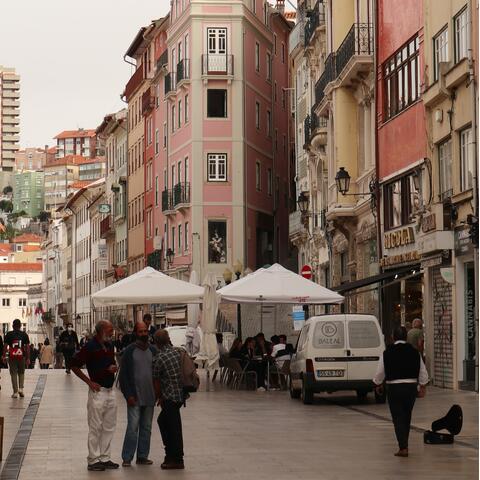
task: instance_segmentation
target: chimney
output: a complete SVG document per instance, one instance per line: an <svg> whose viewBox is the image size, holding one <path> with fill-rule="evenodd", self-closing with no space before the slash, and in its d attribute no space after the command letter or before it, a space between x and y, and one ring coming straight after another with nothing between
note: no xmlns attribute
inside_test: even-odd
<svg viewBox="0 0 480 480"><path fill-rule="evenodd" d="M285 0L276 0L276 9L280 14L284 15L285 11Z"/></svg>

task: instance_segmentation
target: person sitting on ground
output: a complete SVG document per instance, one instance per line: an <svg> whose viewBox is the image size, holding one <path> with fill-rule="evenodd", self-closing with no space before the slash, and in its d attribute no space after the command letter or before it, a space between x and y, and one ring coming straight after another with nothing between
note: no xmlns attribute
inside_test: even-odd
<svg viewBox="0 0 480 480"><path fill-rule="evenodd" d="M230 349L227 355L231 358L240 359L238 360L242 359L243 355L242 349L243 345L243 344L240 338L235 338Z"/></svg>

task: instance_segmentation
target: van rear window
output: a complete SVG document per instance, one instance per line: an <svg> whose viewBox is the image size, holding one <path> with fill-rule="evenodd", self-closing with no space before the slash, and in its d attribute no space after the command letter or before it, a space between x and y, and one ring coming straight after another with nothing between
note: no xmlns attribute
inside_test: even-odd
<svg viewBox="0 0 480 480"><path fill-rule="evenodd" d="M350 348L375 348L380 346L380 338L378 332L377 326L374 321L368 320L360 320L356 321L349 321L348 324L349 340Z"/></svg>
<svg viewBox="0 0 480 480"><path fill-rule="evenodd" d="M344 331L344 321L323 321L317 323L315 329L313 339L313 344L315 348L335 349L336 348L345 348Z"/></svg>

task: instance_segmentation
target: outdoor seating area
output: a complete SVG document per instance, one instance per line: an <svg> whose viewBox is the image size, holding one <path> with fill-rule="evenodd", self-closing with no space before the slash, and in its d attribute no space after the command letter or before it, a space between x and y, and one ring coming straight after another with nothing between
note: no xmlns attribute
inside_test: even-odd
<svg viewBox="0 0 480 480"><path fill-rule="evenodd" d="M293 352L293 346L286 343L286 335L274 335L269 342L265 341L263 333L259 333L254 337L248 337L243 344L238 337L233 343L230 351L221 353L219 361L219 370L215 371L211 381L215 381L218 375L219 382L229 388L237 390L241 389L254 390L286 390L288 386L290 360ZM221 340L221 334L217 334L217 341ZM219 342L219 349L223 348Z"/></svg>

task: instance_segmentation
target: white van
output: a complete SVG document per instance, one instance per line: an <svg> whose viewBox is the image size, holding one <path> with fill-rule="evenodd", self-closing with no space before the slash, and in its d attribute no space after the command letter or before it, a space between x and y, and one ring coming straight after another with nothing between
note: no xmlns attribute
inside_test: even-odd
<svg viewBox="0 0 480 480"><path fill-rule="evenodd" d="M331 392L342 390L356 390L359 400L364 400L367 394L374 389L373 378L375 374L379 359L385 348L383 337L378 321L375 316L362 314L329 314L310 318L305 324L299 336L295 353L292 358L290 366L290 394L292 398L302 398L304 404L309 404L313 402L314 393ZM384 396L374 394L378 404L385 401Z"/></svg>

